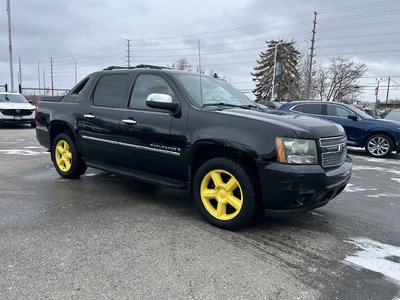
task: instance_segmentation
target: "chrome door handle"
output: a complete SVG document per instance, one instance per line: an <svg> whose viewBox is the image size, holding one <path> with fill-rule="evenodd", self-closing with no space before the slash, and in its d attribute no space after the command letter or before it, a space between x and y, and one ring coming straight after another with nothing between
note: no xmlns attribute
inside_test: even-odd
<svg viewBox="0 0 400 300"><path fill-rule="evenodd" d="M84 114L84 118L90 119L94 119L96 117L92 114Z"/></svg>
<svg viewBox="0 0 400 300"><path fill-rule="evenodd" d="M137 123L137 121L130 119L123 119L122 122L129 125L132 125Z"/></svg>

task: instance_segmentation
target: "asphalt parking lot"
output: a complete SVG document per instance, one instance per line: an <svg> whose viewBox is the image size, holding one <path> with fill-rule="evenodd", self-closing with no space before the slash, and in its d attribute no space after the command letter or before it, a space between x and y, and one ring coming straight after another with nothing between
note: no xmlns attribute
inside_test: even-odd
<svg viewBox="0 0 400 300"><path fill-rule="evenodd" d="M236 232L225 231L208 225L198 214L187 191L167 189L138 182L92 169L78 180L67 180L60 177L54 169L48 153L37 143L34 130L24 126L0 128L0 299L40 298L87 299L118 298L127 299L371 299L400 299L400 156L394 155L387 159L374 159L365 155L363 151L350 151L354 164L353 174L350 184L340 196L326 206L295 218L276 220L266 217L250 227Z"/></svg>

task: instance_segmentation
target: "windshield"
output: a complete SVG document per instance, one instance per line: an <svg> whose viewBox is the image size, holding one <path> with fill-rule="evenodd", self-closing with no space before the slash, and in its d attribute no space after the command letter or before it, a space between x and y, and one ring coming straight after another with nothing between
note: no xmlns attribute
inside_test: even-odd
<svg viewBox="0 0 400 300"><path fill-rule="evenodd" d="M199 74L187 74L183 73L181 74L173 74L177 79L184 89L190 96L194 102L200 106L220 105L235 106L257 106L256 104L226 82L223 80L201 75L201 80ZM200 94L200 90L202 90L202 95Z"/></svg>
<svg viewBox="0 0 400 300"><path fill-rule="evenodd" d="M347 105L347 109L348 108L354 113L359 116L363 119L374 119L373 117L364 112L359 109L353 107L349 105Z"/></svg>
<svg viewBox="0 0 400 300"><path fill-rule="evenodd" d="M29 103L25 98L25 97L19 94L0 94L0 102L21 103Z"/></svg>

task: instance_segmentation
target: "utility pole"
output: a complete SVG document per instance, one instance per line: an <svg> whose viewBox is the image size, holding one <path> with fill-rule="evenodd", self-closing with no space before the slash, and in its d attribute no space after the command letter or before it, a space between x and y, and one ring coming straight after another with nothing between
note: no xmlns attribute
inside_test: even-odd
<svg viewBox="0 0 400 300"><path fill-rule="evenodd" d="M51 90L52 96L54 96L54 92L53 77L53 59L54 58L50 57L50 67L51 83Z"/></svg>
<svg viewBox="0 0 400 300"><path fill-rule="evenodd" d="M39 97L41 93L40 78L40 65L41 61L39 61L38 64L38 70L37 68L38 72L38 81L39 95Z"/></svg>
<svg viewBox="0 0 400 300"><path fill-rule="evenodd" d="M376 79L377 81L377 87L375 88L376 102L376 107L378 107L378 98L379 90L380 82L382 79L381 77L380 79Z"/></svg>
<svg viewBox="0 0 400 300"><path fill-rule="evenodd" d="M387 91L386 98L386 102L385 111L387 110L388 102L389 95L390 85L391 78L389 76L388 80Z"/></svg>
<svg viewBox="0 0 400 300"><path fill-rule="evenodd" d="M127 63L129 68L131 65L131 52L130 48L131 46L130 44L131 40L130 39L126 39L127 43Z"/></svg>
<svg viewBox="0 0 400 300"><path fill-rule="evenodd" d="M311 43L310 52L310 56L308 80L307 87L306 100L309 100L310 96L312 80L312 70L314 54L314 47L316 30L317 18L317 12L314 11L314 17L313 26Z"/></svg>
<svg viewBox="0 0 400 300"><path fill-rule="evenodd" d="M8 23L8 27L9 45L9 54L10 72L11 88L11 92L14 92L14 87L13 68L12 49L11 27L11 19L10 4L10 0L7 0L7 7Z"/></svg>

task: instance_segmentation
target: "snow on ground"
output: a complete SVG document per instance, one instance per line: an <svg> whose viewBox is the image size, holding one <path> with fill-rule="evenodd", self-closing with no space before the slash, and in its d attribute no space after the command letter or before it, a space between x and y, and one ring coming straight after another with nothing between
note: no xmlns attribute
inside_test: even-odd
<svg viewBox="0 0 400 300"><path fill-rule="evenodd" d="M364 160L368 162L372 162L382 164L382 163L394 165L400 165L400 161L395 160L393 159L375 158L368 157L358 156L358 158Z"/></svg>
<svg viewBox="0 0 400 300"><path fill-rule="evenodd" d="M381 273L391 281L399 285L400 287L400 247L384 244L367 238L363 238L354 238L346 241L355 245L361 249L354 254L346 257L343 262L357 268L365 269Z"/></svg>
<svg viewBox="0 0 400 300"><path fill-rule="evenodd" d="M11 155L17 155L32 156L44 154L48 154L48 152L46 151L35 151L27 149L11 149L7 150L0 150L0 154Z"/></svg>
<svg viewBox="0 0 400 300"><path fill-rule="evenodd" d="M379 189L375 188L369 189L368 188L356 187L355 188L353 184L348 184L345 189L344 192L353 192L370 191L376 191Z"/></svg>
<svg viewBox="0 0 400 300"><path fill-rule="evenodd" d="M392 173L398 175L400 175L400 170L397 168L398 169L380 167L367 166L359 165L353 165L353 170L359 171L360 170L369 170L386 173Z"/></svg>

